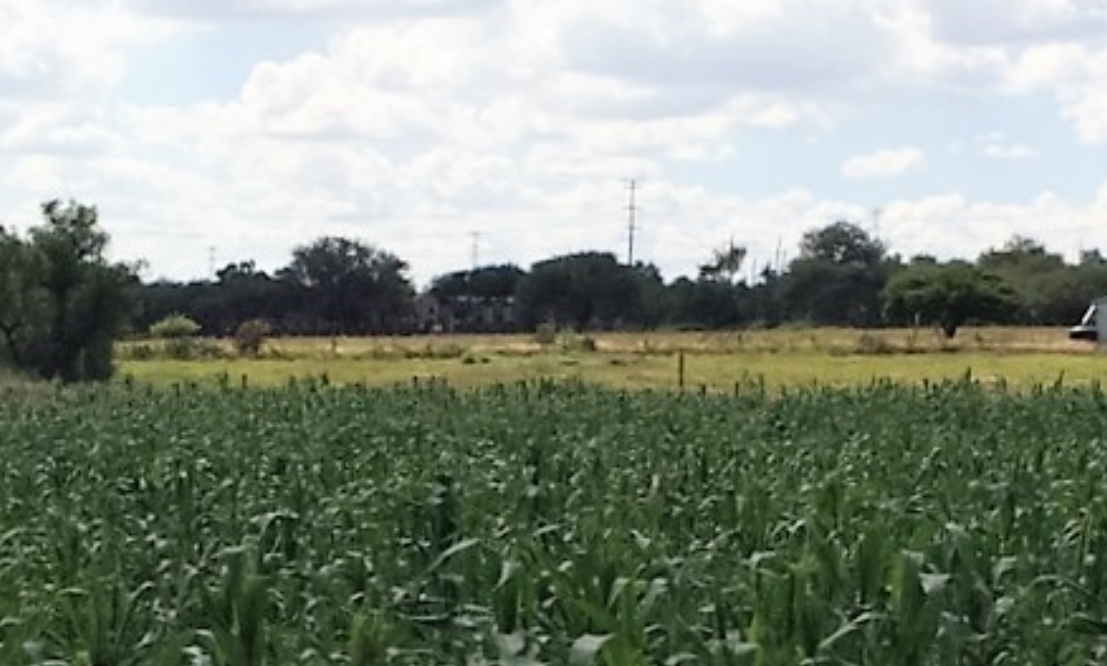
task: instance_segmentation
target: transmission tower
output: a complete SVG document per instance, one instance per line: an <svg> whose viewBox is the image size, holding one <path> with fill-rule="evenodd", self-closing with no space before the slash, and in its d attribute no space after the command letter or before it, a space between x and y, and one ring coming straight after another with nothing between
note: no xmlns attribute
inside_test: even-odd
<svg viewBox="0 0 1107 666"><path fill-rule="evenodd" d="M637 181L633 179L628 182L629 197L627 209L628 211L628 238L627 263L630 267L634 265L634 248L636 229L637 204L636 203Z"/></svg>

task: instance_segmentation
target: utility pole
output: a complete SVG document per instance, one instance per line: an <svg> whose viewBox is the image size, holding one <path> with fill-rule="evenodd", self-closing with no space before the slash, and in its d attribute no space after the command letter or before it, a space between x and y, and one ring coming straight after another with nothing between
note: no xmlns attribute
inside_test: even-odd
<svg viewBox="0 0 1107 666"><path fill-rule="evenodd" d="M881 219L883 212L882 207L877 206L872 209L872 215L873 235L875 240L880 241L881 239Z"/></svg>
<svg viewBox="0 0 1107 666"><path fill-rule="evenodd" d="M480 230L475 230L470 232L471 240L471 265L473 270L477 269L479 265L479 246L481 234Z"/></svg>
<svg viewBox="0 0 1107 666"><path fill-rule="evenodd" d="M209 280L214 281L216 273L215 269L216 257L216 249L214 245L209 246L208 258L209 270Z"/></svg>
<svg viewBox="0 0 1107 666"><path fill-rule="evenodd" d="M627 262L628 266L634 266L634 245L636 229L636 219L637 209L636 200L637 182L633 178L629 183L629 200L627 208L628 212L628 241Z"/></svg>

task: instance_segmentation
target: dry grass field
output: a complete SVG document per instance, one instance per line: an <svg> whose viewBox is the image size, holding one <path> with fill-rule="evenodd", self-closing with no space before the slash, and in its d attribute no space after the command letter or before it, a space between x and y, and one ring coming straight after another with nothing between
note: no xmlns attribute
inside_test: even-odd
<svg viewBox="0 0 1107 666"><path fill-rule="evenodd" d="M286 338L267 341L265 356L301 358L335 356L365 358L461 355L465 352L516 355L546 354L571 347L585 336L595 342L595 352L665 354L682 351L690 353L726 353L745 352L768 353L807 351L834 353L915 353L969 351L1013 352L1059 352L1082 353L1091 350L1091 345L1068 340L1065 329L1049 327L967 327L950 341L931 329L894 329L864 330L840 328L784 328L765 330L710 332L638 332L590 333L586 336L564 335L552 344L542 345L532 335L446 335L357 338Z"/></svg>
<svg viewBox="0 0 1107 666"><path fill-rule="evenodd" d="M904 382L940 381L969 375L983 381L1023 386L1061 382L1075 384L1095 382L1107 374L1107 355L1100 355L1092 344L1068 341L1064 328L1002 328L966 328L950 341L929 330L780 329L768 331L562 334L552 344L541 344L531 335L492 336L470 335L358 338L306 338L270 340L257 359L237 358L227 341L204 342L205 357L191 360L172 360L157 352L156 342L131 342L121 346L121 375L135 382L153 384L235 382L258 386L282 385L296 379L316 378L339 384L360 383L379 385L435 380L469 386L547 378L585 381L621 387L669 389L682 386L724 390L749 381L780 388L813 385L852 385L880 380ZM146 345L143 354L135 354L135 345Z"/></svg>

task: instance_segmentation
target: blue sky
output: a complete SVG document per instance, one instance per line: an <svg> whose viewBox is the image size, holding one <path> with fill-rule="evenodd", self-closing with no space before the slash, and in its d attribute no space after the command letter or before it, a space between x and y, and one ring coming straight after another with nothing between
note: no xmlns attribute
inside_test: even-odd
<svg viewBox="0 0 1107 666"><path fill-rule="evenodd" d="M587 249L626 250L626 182L639 181L638 258L655 262L669 279L687 273L729 239L750 247L750 269L794 251L803 232L843 218L864 224L898 253L971 258L1017 234L1034 237L1072 260L1081 249L1107 246L1107 0L692 0L6 0L0 8L0 224L21 229L34 222L40 201L69 197L98 205L118 259L146 259L148 278L188 279L208 276L214 248L215 265L249 259L270 270L286 264L294 246L331 233L357 237L408 259L416 282L471 265L473 232L479 232L479 261L528 264L556 253Z"/></svg>
<svg viewBox="0 0 1107 666"><path fill-rule="evenodd" d="M190 26L178 34L136 50L118 89L119 98L138 104L188 105L206 101L223 101L234 99L258 62L279 62L294 58L304 52L325 49L331 28L327 25L310 22L302 24L278 20L235 21L212 25Z"/></svg>

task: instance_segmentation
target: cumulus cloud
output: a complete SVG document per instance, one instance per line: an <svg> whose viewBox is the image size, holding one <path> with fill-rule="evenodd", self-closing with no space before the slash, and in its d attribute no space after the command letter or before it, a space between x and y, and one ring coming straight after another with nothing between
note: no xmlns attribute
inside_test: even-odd
<svg viewBox="0 0 1107 666"><path fill-rule="evenodd" d="M924 161L924 156L918 148L910 146L899 148L882 150L874 153L852 157L842 165L841 172L846 178L857 180L880 178L888 178L898 176L920 167Z"/></svg>
<svg viewBox="0 0 1107 666"><path fill-rule="evenodd" d="M86 6L71 5L61 0L5 0L0 6L0 89L6 98L32 99L41 96L101 94L119 81L126 69L128 49L172 35L174 28L165 22L150 20L122 12L107 4Z"/></svg>
<svg viewBox="0 0 1107 666"><path fill-rule="evenodd" d="M285 18L329 21L410 18L447 15L464 15L499 5L503 0L123 0L123 6L135 12L202 23L210 23L229 20L271 20Z"/></svg>
<svg viewBox="0 0 1107 666"><path fill-rule="evenodd" d="M637 4L626 8L628 13L610 16L585 11L568 21L562 33L563 51L572 67L649 85L682 88L709 88L721 91L736 89L816 94L841 94L879 76L886 60L879 56L891 47L891 34L876 22L867 2L816 3L785 0L771 10L762 3L753 3L754 11L732 2L727 9L719 2L692 2L687 5L654 3L658 9L643 19Z"/></svg>
<svg viewBox="0 0 1107 666"><path fill-rule="evenodd" d="M1095 239L1088 233L1107 210L1101 200L1079 205L1065 200L1049 192L1043 192L1027 200L1014 202L971 201L957 191L910 200L896 200L882 210L881 228L892 247L908 254L929 254L943 258L972 258L988 249L1001 247L1015 235L1043 241L1050 250L1061 253L1072 260Z"/></svg>
<svg viewBox="0 0 1107 666"><path fill-rule="evenodd" d="M1001 161L1023 161L1036 160L1041 157L1041 151L1037 148L1026 143L1015 140L1002 131L992 131L975 136L967 143L956 142L950 145L949 150L952 155L958 156L967 154L990 160Z"/></svg>
<svg viewBox="0 0 1107 666"><path fill-rule="evenodd" d="M982 155L987 158L997 160L1028 160L1037 159L1040 155L1038 150L1026 144L1009 142L999 139L984 141L980 146Z"/></svg>
<svg viewBox="0 0 1107 666"><path fill-rule="evenodd" d="M692 273L714 246L733 236L751 248L751 264L766 265L793 251L804 231L838 219L868 220L874 199L890 200L881 221L894 247L906 253L964 251L966 237L987 244L1048 220L1051 238L1068 239L1103 206L1048 200L984 205L967 194L905 195L896 189L927 178L929 192L956 191L957 166L935 148L954 140L940 118L914 136L865 123L878 112L893 114L935 93L962 103L1011 106L1026 98L1050 100L1084 142L1107 139L1107 54L1078 27L1097 21L1096 0L1030 0L1002 16L993 0L975 0L977 9L1001 24L978 22L947 0L808 0L608 0L405 0L370 2L359 0L4 0L0 12L0 221L33 220L38 200L69 195L98 204L125 258L148 257L156 273L189 278L206 272L210 247L220 261L254 258L269 269L287 260L290 247L327 232L376 241L411 262L419 281L469 263L469 232L481 230L483 260L528 263L561 251L625 247L625 179L641 178L640 256L658 262L667 276ZM216 31L230 43L247 19L251 25L312 23L329 26L331 38L310 51L256 63L234 92L187 104L156 106L122 98L119 83L134 57L157 57L157 46L184 30ZM1033 159L1038 151L1017 128L1007 126L965 144L1002 175L1003 161ZM905 142L915 144L871 153L860 147ZM842 165L835 156L857 154Z"/></svg>
<svg viewBox="0 0 1107 666"><path fill-rule="evenodd" d="M1107 27L1107 3L1102 0L1025 0L1015 3L998 0L920 0L920 4L928 11L935 34L944 41L966 45L996 44L1021 45L1036 41L1056 42L1068 40L1098 39Z"/></svg>
<svg viewBox="0 0 1107 666"><path fill-rule="evenodd" d="M1069 44L1042 44L1025 49L1013 64L1009 76L1009 83L1012 89L1023 93L1044 90L1052 93L1060 105L1062 114L1073 126L1079 139L1088 144L1107 142L1107 47L1101 45Z"/></svg>
<svg viewBox="0 0 1107 666"><path fill-rule="evenodd" d="M897 57L904 68L915 73L918 80L941 86L952 86L971 94L1033 95L1043 91L1054 96L1062 117L1071 125L1080 142L1101 143L1107 139L1107 87L1107 51L1101 39L1107 27L1107 0L1030 0L1013 4L997 0L915 0L887 13L889 29L895 31L902 46Z"/></svg>

